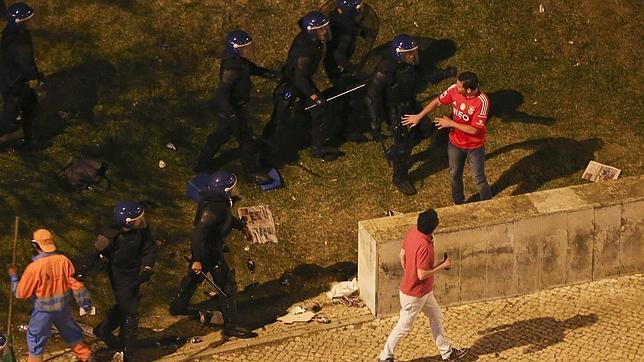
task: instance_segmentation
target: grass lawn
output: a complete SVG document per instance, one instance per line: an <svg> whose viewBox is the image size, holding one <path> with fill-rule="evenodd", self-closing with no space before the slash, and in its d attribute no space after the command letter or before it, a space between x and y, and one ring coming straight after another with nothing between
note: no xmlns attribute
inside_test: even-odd
<svg viewBox="0 0 644 362"><path fill-rule="evenodd" d="M144 289L144 309L166 304L186 269L181 256L190 253L187 238L196 207L185 198L185 186L198 151L217 121L210 101L218 81L218 55L225 32L239 26L254 36L257 63L276 69L284 62L300 16L322 4L318 1L181 0L55 1L34 0L33 36L38 66L48 76L40 98L39 131L44 140L41 151L13 152L11 139L0 146L0 266L10 262L13 216L22 217L18 262L24 267L30 256L30 230L42 226L56 232L59 248L72 256L91 247L97 228L109 220L113 205L124 198L148 201L147 214L156 237L166 239L152 283ZM621 168L624 176L641 174L644 169L640 155L644 137L642 77L643 2L634 0L540 1L417 1L367 0L380 16L379 45L404 32L454 45L454 52L437 66L454 65L477 73L495 108L488 124L487 176L498 197L582 183L581 173L590 159ZM264 194L253 185L241 184L242 205L269 204L277 221L279 244L254 246L246 253L241 236L236 234L230 240L239 286L273 281L289 270L298 283L279 290L296 302L304 294L321 290L329 280L345 277L357 259L357 220L383 216L387 210L408 212L451 204L445 145L440 136L417 145L411 174L419 194L407 198L391 185L391 171L377 143L342 145L345 157L329 164L300 153L300 163L321 176L317 177L292 164L281 169L288 187ZM107 160L113 185L109 192L70 192L55 174L71 155ZM257 121L254 127L259 132L271 113L270 98L274 82L256 79L251 109ZM112 297L104 273L87 282L101 312L111 303ZM451 81L429 86L419 98L442 92ZM19 303L15 324L27 321L28 303ZM8 284L0 297L0 321L6 318ZM226 156L218 160L239 171L239 162ZM243 266L249 257L258 264L253 275ZM466 193L475 192L466 169ZM231 141L225 152L229 157L237 146ZM165 148L168 141L177 145L177 152ZM162 158L168 165L162 170L157 165Z"/></svg>

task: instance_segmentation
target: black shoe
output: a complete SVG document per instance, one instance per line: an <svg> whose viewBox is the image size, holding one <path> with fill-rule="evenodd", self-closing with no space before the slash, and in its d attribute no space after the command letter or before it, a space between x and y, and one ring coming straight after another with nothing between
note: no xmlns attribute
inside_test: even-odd
<svg viewBox="0 0 644 362"><path fill-rule="evenodd" d="M416 194L416 190L412 183L408 180L402 180L398 181L394 181L394 185L404 194L409 196L412 195Z"/></svg>
<svg viewBox="0 0 644 362"><path fill-rule="evenodd" d="M110 332L105 332L99 325L92 330L93 334L100 340L104 342L108 347L113 348L121 348L121 344L119 340Z"/></svg>
<svg viewBox="0 0 644 362"><path fill-rule="evenodd" d="M468 354L469 350L470 349L465 348L461 349L453 348L451 348L451 352L448 358L442 360L447 361L454 361L462 358Z"/></svg>
<svg viewBox="0 0 644 362"><path fill-rule="evenodd" d="M254 338L258 336L258 334L247 329L240 327L225 327L223 331L224 336L229 337L234 337L243 339Z"/></svg>
<svg viewBox="0 0 644 362"><path fill-rule="evenodd" d="M335 160L344 155L343 152L334 147L326 146L320 146L312 149L310 152L311 157L320 158L325 161L331 161Z"/></svg>
<svg viewBox="0 0 644 362"><path fill-rule="evenodd" d="M365 143L369 141L369 140L364 134L356 132L351 132L353 133L347 133L343 136L347 141L357 143Z"/></svg>

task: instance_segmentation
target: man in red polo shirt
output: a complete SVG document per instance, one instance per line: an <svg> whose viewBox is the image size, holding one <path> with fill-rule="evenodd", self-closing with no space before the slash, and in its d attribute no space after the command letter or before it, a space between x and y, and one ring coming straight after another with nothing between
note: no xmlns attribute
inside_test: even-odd
<svg viewBox="0 0 644 362"><path fill-rule="evenodd" d="M485 175L485 152L484 145L486 134L486 123L489 111L490 103L487 95L479 90L479 81L477 75L471 72L463 72L458 77L457 83L453 85L432 101L418 114L404 116L402 124L411 127L416 126L422 118L441 105L453 105L453 115L452 119L445 117L436 117L434 122L438 129L450 128L448 150L449 166L452 189L452 197L454 204L461 204L465 202L463 190L463 172L465 161L469 160L474 181L479 193L481 200L491 199L491 191Z"/></svg>
<svg viewBox="0 0 644 362"><path fill-rule="evenodd" d="M417 315L421 311L428 317L435 342L443 360L452 361L461 358L467 354L468 349L457 349L452 347L443 330L441 309L433 294L434 274L444 269L451 267L452 263L449 258L435 266L434 261L434 247L432 233L438 225L438 216L435 210L431 208L419 214L416 227L411 228L403 240L400 255L400 259L404 272L400 287L400 301L401 305L400 318L389 336L382 352L379 357L379 362L394 361L394 350L400 342L412 329Z"/></svg>

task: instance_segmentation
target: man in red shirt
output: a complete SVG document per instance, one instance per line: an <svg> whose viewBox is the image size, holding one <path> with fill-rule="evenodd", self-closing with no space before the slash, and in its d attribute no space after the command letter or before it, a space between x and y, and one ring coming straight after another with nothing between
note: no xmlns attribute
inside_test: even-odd
<svg viewBox="0 0 644 362"><path fill-rule="evenodd" d="M416 227L410 229L403 240L400 255L400 259L404 272L400 287L400 301L401 305L400 318L389 336L382 352L379 357L379 362L394 361L394 350L400 342L411 330L418 314L421 311L428 317L435 342L443 360L452 361L464 357L467 353L468 349L458 349L451 347L450 343L446 336L442 326L442 315L441 310L433 294L434 274L444 269L450 268L452 264L451 259L448 258L434 267L434 247L432 233L438 225L438 216L435 210L431 208L419 214Z"/></svg>
<svg viewBox="0 0 644 362"><path fill-rule="evenodd" d="M412 127L417 125L423 117L430 113L440 105L453 105L453 115L452 119L445 117L436 117L434 122L438 129L450 128L448 150L449 166L452 188L452 197L454 204L461 204L465 202L463 190L463 172L465 161L469 159L474 181L479 193L481 200L491 199L491 191L485 175L485 152L484 145L486 134L486 123L489 111L490 103L487 95L479 90L479 81L477 75L471 72L463 72L458 77L457 83L453 85L432 101L418 114L404 116L401 124Z"/></svg>

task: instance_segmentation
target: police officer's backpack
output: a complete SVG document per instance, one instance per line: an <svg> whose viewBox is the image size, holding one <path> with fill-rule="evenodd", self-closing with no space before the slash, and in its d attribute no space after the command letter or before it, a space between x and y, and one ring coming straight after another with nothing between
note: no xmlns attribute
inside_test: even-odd
<svg viewBox="0 0 644 362"><path fill-rule="evenodd" d="M59 173L62 178L66 180L73 190L79 191L95 189L106 191L110 188L111 184L106 175L108 164L100 160L86 159L82 159L71 157L67 164Z"/></svg>

